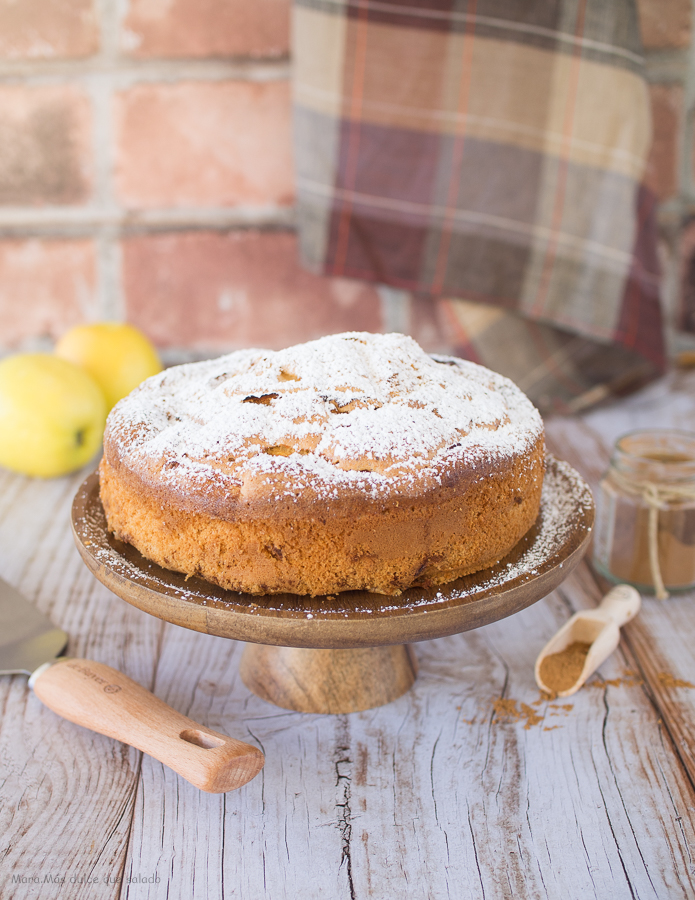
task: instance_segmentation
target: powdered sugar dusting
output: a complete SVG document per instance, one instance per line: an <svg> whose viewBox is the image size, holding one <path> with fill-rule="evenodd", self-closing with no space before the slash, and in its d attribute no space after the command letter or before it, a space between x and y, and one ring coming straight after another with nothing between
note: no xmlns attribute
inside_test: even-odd
<svg viewBox="0 0 695 900"><path fill-rule="evenodd" d="M447 461L464 459L468 463L518 455L533 447L542 431L542 420L532 404L511 381L472 363L452 358L428 356L411 338L396 334L353 333L336 335L277 352L248 349L210 361L176 367L151 378L116 406L109 419L105 441L129 469L144 476L156 460L158 482L188 497L211 490L234 501L270 500L311 494L328 499L346 491L376 496L397 490L414 495L435 486Z"/></svg>

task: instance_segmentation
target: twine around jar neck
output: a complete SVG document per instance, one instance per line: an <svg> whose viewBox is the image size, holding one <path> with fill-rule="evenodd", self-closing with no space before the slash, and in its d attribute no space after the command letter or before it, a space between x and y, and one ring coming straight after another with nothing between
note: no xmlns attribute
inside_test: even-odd
<svg viewBox="0 0 695 900"><path fill-rule="evenodd" d="M664 585L659 559L658 544L658 524L659 512L672 504L689 500L695 500L695 484L667 484L646 480L630 479L613 467L611 477L623 493L641 498L648 507L648 548L650 568L657 599L664 600L670 596Z"/></svg>

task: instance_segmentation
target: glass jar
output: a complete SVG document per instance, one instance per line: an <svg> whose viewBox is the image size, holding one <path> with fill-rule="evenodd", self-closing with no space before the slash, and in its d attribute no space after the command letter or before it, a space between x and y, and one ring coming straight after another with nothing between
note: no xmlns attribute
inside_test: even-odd
<svg viewBox="0 0 695 900"><path fill-rule="evenodd" d="M695 586L695 434L676 430L644 430L630 433L618 439L607 471L600 482L594 543L594 566L611 581L625 582L662 599L668 596L668 590L686 589Z"/></svg>

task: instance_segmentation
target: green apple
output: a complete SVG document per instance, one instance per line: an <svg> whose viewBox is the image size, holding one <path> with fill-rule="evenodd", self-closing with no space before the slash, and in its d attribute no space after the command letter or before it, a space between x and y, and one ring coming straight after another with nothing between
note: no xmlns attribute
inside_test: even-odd
<svg viewBox="0 0 695 900"><path fill-rule="evenodd" d="M101 322L76 326L69 331L56 343L55 355L81 366L90 373L102 390L107 403L108 411L122 398L128 394L146 378L161 371L162 365L155 348L144 334L132 325L126 323Z"/></svg>
<svg viewBox="0 0 695 900"><path fill-rule="evenodd" d="M0 361L0 465L17 472L38 477L54 477L79 469L96 454L102 438L106 415L106 404L100 388L89 374L74 364L49 354L27 353L8 357Z"/></svg>

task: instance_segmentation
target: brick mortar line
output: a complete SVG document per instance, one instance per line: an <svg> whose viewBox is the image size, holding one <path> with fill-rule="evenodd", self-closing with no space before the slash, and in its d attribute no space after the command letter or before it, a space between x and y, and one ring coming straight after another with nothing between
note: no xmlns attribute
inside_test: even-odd
<svg viewBox="0 0 695 900"><path fill-rule="evenodd" d="M99 55L111 58L118 54L120 48L119 44L123 29L123 23L127 12L128 0L96 0L96 11L99 23Z"/></svg>
<svg viewBox="0 0 695 900"><path fill-rule="evenodd" d="M95 79L108 79L115 89L124 89L138 84L157 83L175 83L183 81L247 81L261 83L289 80L292 68L288 59L275 61L207 59L156 60L139 62L112 60L101 57L92 57L83 61L72 63L63 62L51 65L34 62L16 68L5 63L0 63L0 85L37 86L88 82Z"/></svg>
<svg viewBox="0 0 695 900"><path fill-rule="evenodd" d="M92 145L94 172L93 193L95 205L105 211L116 209L114 185L115 148L114 144L113 105L114 83L111 74L103 74L83 82L82 87L89 93L92 109ZM119 319L123 316L125 305L119 263L117 235L118 230L113 220L91 227L96 253L96 273L95 298L98 319ZM118 0L97 0L96 7L100 30L98 59L106 66L112 66L118 55L118 46L123 11L118 4Z"/></svg>
<svg viewBox="0 0 695 900"><path fill-rule="evenodd" d="M120 265L117 261L119 241L135 237L204 232L223 234L253 231L264 233L295 232L295 226L291 224L267 224L255 226L229 226L214 224L192 223L193 224L166 226L161 225L141 226L126 226L110 229L90 230L78 227L47 231L40 229L20 229L10 230L0 227L0 241L61 240L93 240L97 245L97 252L106 254L103 264L109 267L110 273L119 279ZM108 304L118 308L120 303Z"/></svg>
<svg viewBox="0 0 695 900"><path fill-rule="evenodd" d="M242 206L230 208L190 207L145 209L135 211L117 207L93 206L67 210L59 208L41 209L18 208L13 210L0 210L0 230L33 229L63 229L113 227L131 228L203 226L220 227L293 226L295 221L294 207L266 206Z"/></svg>
<svg viewBox="0 0 695 900"><path fill-rule="evenodd" d="M75 226L60 229L22 228L8 229L0 226L0 240L75 240L90 239L97 243L99 252L107 255L103 259L103 264L109 266L109 272L117 274L119 270L114 259L114 249L120 240L137 236L158 235L169 235L177 233L210 232L225 234L232 232L242 232L253 231L267 233L295 231L295 225L291 223L228 224L197 222L175 224L127 225L112 227L104 226L98 229Z"/></svg>

